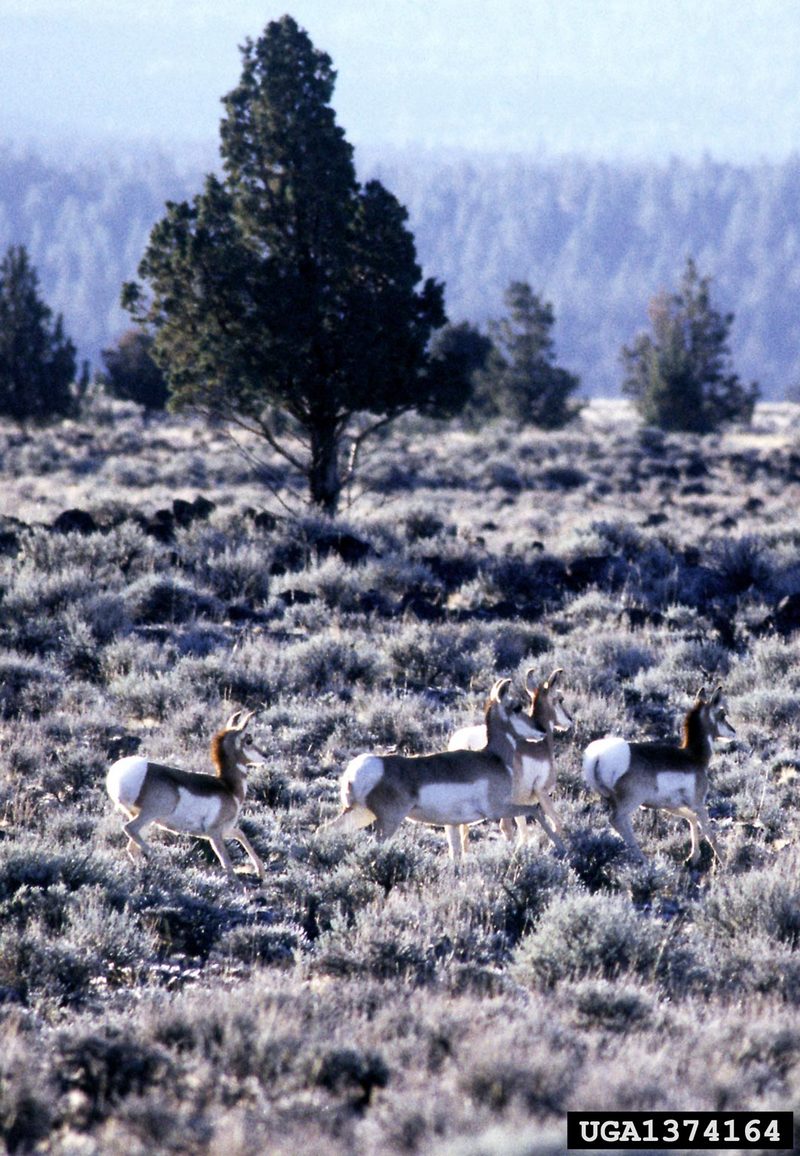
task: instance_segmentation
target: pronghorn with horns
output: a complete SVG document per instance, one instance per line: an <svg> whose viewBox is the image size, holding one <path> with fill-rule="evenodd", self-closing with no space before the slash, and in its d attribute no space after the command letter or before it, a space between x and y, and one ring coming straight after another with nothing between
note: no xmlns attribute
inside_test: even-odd
<svg viewBox="0 0 800 1156"><path fill-rule="evenodd" d="M534 737L519 745L512 770L514 775L513 802L520 804L537 804L541 806L533 814L558 850L563 851L563 828L550 794L556 782L553 736L554 731L567 731L573 726L573 721L564 704L559 684L564 669L557 668L541 683L535 684L535 668L528 668L525 679L525 689L530 700L529 715L538 732ZM460 728L452 735L447 746L449 750L464 749L479 750L485 748L487 737L485 724ZM504 817L499 823L503 834L509 841L514 838L514 821ZM519 815L515 820L518 837L523 841L528 837L527 818ZM463 825L460 830L462 850L466 851L468 835L467 825Z"/></svg>
<svg viewBox="0 0 800 1156"><path fill-rule="evenodd" d="M247 853L260 879L264 877L264 866L248 839L236 824L246 793L248 767L266 762L262 752L255 746L247 728L254 712L236 711L211 741L211 759L215 769L214 774L187 771L155 762L141 756L128 756L113 763L107 772L106 788L117 808L127 817L122 829L129 839L127 849L132 858L151 851L143 836L151 823L174 833L186 833L208 840L230 879L238 879L224 843L225 838L237 840Z"/></svg>
<svg viewBox="0 0 800 1156"><path fill-rule="evenodd" d="M511 713L503 700L511 680L506 678L495 682L486 704L486 745L479 751L461 749L416 756L363 754L350 761L343 774L340 785L342 812L320 830L350 832L374 823L378 839L388 839L406 818L425 824L446 826L452 859L461 857L460 826L488 819L496 820L534 814L537 808L531 805L519 805L514 802L514 762L520 748L529 740L542 737L528 715Z"/></svg>
<svg viewBox="0 0 800 1156"><path fill-rule="evenodd" d="M691 850L687 863L694 865L699 862L701 836L707 840L719 863L723 861L712 831L705 801L709 785L708 770L715 740L735 737L736 732L727 719L721 685L708 700L702 687L684 721L681 746L658 742L629 742L619 737L611 736L591 742L584 753L583 773L586 784L610 802L611 808L611 823L639 862L645 859L633 832L631 817L639 807L665 810L687 820L691 833Z"/></svg>

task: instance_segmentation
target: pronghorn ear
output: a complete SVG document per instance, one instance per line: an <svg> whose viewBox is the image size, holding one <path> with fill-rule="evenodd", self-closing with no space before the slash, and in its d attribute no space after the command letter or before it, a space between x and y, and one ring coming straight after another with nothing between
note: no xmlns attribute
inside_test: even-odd
<svg viewBox="0 0 800 1156"><path fill-rule="evenodd" d="M698 691L696 695L696 704L705 704L707 700L706 699L706 693L704 685Z"/></svg>
<svg viewBox="0 0 800 1156"><path fill-rule="evenodd" d="M240 710L233 713L226 722L223 729L228 730L238 729L238 721L242 712Z"/></svg>
<svg viewBox="0 0 800 1156"><path fill-rule="evenodd" d="M711 702L712 705L717 705L722 697L723 689L722 685L720 684L715 691L712 697Z"/></svg>
<svg viewBox="0 0 800 1156"><path fill-rule="evenodd" d="M563 668L556 668L542 685L542 689L546 692L550 690L554 684L563 672Z"/></svg>
<svg viewBox="0 0 800 1156"><path fill-rule="evenodd" d="M526 671L525 682L525 689L529 696L535 695L537 688L537 684L535 680L536 668L531 667Z"/></svg>

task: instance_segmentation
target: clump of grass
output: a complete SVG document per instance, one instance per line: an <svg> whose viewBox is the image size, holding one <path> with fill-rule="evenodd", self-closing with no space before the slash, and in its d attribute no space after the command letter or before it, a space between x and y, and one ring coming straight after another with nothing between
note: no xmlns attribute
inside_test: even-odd
<svg viewBox="0 0 800 1156"><path fill-rule="evenodd" d="M277 922L270 921L241 924L223 932L215 944L212 958L224 962L231 961L270 967L292 968L309 948L308 938L301 927L289 921L282 920Z"/></svg>
<svg viewBox="0 0 800 1156"><path fill-rule="evenodd" d="M569 993L579 1021L583 1027L593 1027L619 1034L642 1030L652 1022L654 1011L654 1002L651 991L643 984L614 982L603 979L579 981Z"/></svg>
<svg viewBox="0 0 800 1156"><path fill-rule="evenodd" d="M616 979L627 974L650 978L659 967L667 934L663 926L654 919L636 912L626 898L616 895L575 893L551 904L540 918L533 932L522 939L515 953L514 970L519 981L548 989L564 981L571 982L585 978Z"/></svg>

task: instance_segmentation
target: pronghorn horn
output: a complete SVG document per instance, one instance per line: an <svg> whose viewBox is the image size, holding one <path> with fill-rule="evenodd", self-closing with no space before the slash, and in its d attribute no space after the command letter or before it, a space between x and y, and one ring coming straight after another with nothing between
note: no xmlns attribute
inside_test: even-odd
<svg viewBox="0 0 800 1156"><path fill-rule="evenodd" d="M508 677L503 679L498 679L492 687L489 697L489 703L498 703L510 685L511 680Z"/></svg>
<svg viewBox="0 0 800 1156"><path fill-rule="evenodd" d="M243 716L237 724L235 729L242 731L244 730L249 722L256 712L252 709L251 711L239 712Z"/></svg>
<svg viewBox="0 0 800 1156"><path fill-rule="evenodd" d="M533 696L535 694L537 687L534 677L536 673L536 668L531 667L526 671L525 680L525 688L529 696Z"/></svg>
<svg viewBox="0 0 800 1156"><path fill-rule="evenodd" d="M563 668L556 668L551 674L548 679L544 682L543 687L544 691L549 691L555 682L563 672Z"/></svg>
<svg viewBox="0 0 800 1156"><path fill-rule="evenodd" d="M237 729L238 725L238 721L241 714L241 710L238 710L232 714L225 724L223 729L228 730Z"/></svg>

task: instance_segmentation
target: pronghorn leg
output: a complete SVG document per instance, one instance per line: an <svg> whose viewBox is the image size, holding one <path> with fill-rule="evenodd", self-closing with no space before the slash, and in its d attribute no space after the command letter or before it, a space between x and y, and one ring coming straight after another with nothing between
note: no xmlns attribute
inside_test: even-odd
<svg viewBox="0 0 800 1156"><path fill-rule="evenodd" d="M237 882L240 886L244 886L243 883L236 874L231 860L223 841L222 836L217 834L207 836L209 842L229 878L233 881Z"/></svg>
<svg viewBox="0 0 800 1156"><path fill-rule="evenodd" d="M714 836L709 816L705 807L701 804L693 811L688 807L678 809L675 813L680 815L688 821L690 826L692 839L692 846L688 862L695 865L700 861L700 843L701 835L707 840L717 860L722 864L724 860Z"/></svg>
<svg viewBox="0 0 800 1156"><path fill-rule="evenodd" d="M265 869L263 863L245 834L238 828L232 828L227 833L229 837L239 842L249 857L255 868L258 875L259 879L263 879L265 875Z"/></svg>
<svg viewBox="0 0 800 1156"><path fill-rule="evenodd" d="M527 819L523 816L516 816L514 822L516 829L516 835L519 842L522 843L526 842L528 837L528 826ZM502 823L506 820L500 822L502 827Z"/></svg>
<svg viewBox="0 0 800 1156"><path fill-rule="evenodd" d="M345 809L334 819L321 825L317 830L328 832L350 833L360 829L374 822L376 817L372 811L362 805L356 804Z"/></svg>
<svg viewBox="0 0 800 1156"><path fill-rule="evenodd" d="M390 838L398 829L408 813L408 808L402 808L395 807L385 809L382 813L376 817L375 830L376 838L380 841L384 841Z"/></svg>
<svg viewBox="0 0 800 1156"><path fill-rule="evenodd" d="M123 824L123 831L128 837L127 851L132 860L136 861L142 855L149 856L152 849L142 836L141 832L150 825L151 820L140 814Z"/></svg>
<svg viewBox="0 0 800 1156"><path fill-rule="evenodd" d="M631 811L614 810L611 817L611 824L623 840L631 853L640 862L644 862L645 858L634 834L631 821Z"/></svg>
<svg viewBox="0 0 800 1156"><path fill-rule="evenodd" d="M689 855L685 861L687 865L696 866L699 862L701 857L700 842L700 828L697 816L693 810L687 806L670 809L672 813L686 820L689 825L691 840L691 846Z"/></svg>
<svg viewBox="0 0 800 1156"><path fill-rule="evenodd" d="M563 840L563 827L551 799L546 792L542 791L537 794L538 801L544 814L543 816L538 816L540 824L559 851L565 851ZM544 817L548 818L549 828L544 821Z"/></svg>
<svg viewBox="0 0 800 1156"><path fill-rule="evenodd" d="M467 838L467 830L466 825L461 825L447 824L445 830L449 847L449 854L454 863L458 863L461 860Z"/></svg>
<svg viewBox="0 0 800 1156"><path fill-rule="evenodd" d="M462 857L466 855L468 851L469 841L469 826L466 824L462 824L459 831Z"/></svg>
<svg viewBox="0 0 800 1156"><path fill-rule="evenodd" d="M500 830L507 841L513 842L515 837L516 825L521 819L514 820L507 818L500 819ZM520 821L525 824L525 820L523 816Z"/></svg>
<svg viewBox="0 0 800 1156"><path fill-rule="evenodd" d="M697 807L697 814L701 831L711 847L720 865L724 865L725 861L724 857L720 850L712 829L711 822L705 807Z"/></svg>

